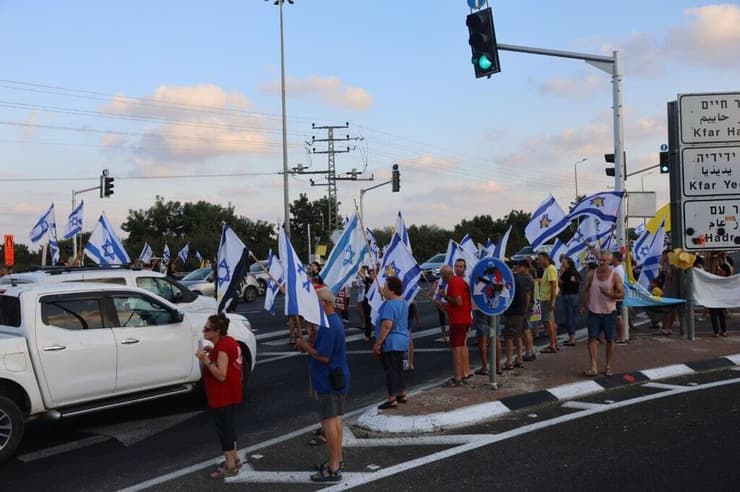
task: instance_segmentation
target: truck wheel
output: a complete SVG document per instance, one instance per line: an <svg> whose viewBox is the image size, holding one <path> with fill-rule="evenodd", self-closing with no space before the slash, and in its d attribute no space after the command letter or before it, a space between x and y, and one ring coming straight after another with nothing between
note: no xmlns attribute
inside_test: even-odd
<svg viewBox="0 0 740 492"><path fill-rule="evenodd" d="M24 422L22 414L17 404L12 400L4 396L0 396L0 464L13 456L21 441L24 431Z"/></svg>
<svg viewBox="0 0 740 492"><path fill-rule="evenodd" d="M245 289L243 298L245 302L253 302L256 298L258 294L258 291L256 287L250 285Z"/></svg>

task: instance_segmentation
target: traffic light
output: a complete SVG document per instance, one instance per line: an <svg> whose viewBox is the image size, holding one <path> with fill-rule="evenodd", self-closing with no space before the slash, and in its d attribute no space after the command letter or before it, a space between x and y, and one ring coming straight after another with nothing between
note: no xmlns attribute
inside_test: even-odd
<svg viewBox="0 0 740 492"><path fill-rule="evenodd" d="M101 198L106 197L110 197L114 192L113 188L115 187L113 183L115 179L113 177L105 176L101 176Z"/></svg>
<svg viewBox="0 0 740 492"><path fill-rule="evenodd" d="M604 155L605 161L608 163L615 163L615 153L609 153ZM625 181L627 179L626 164L626 151L623 154L623 170L622 177ZM615 167L606 167L605 170L606 175L611 177L615 177Z"/></svg>
<svg viewBox="0 0 740 492"><path fill-rule="evenodd" d="M399 192L400 190L400 175L398 163L393 165L392 176L392 192Z"/></svg>
<svg viewBox="0 0 740 492"><path fill-rule="evenodd" d="M660 154L660 173L662 174L669 173L670 171L670 167L669 163L670 157L669 151L661 151Z"/></svg>
<svg viewBox="0 0 740 492"><path fill-rule="evenodd" d="M493 74L501 71L496 40L495 36L492 10L490 7L485 9L477 11L468 15L466 21L469 32L469 41L472 51L472 62L474 66L476 78L489 77Z"/></svg>

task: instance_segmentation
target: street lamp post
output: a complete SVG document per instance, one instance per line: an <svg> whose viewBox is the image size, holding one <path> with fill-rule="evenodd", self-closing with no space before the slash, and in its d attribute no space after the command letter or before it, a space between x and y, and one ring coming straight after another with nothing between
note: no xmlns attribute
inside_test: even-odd
<svg viewBox="0 0 740 492"><path fill-rule="evenodd" d="M577 169L577 165L584 162L588 160L588 158L586 157L574 163L574 167L575 189L575 202L577 205L579 193L578 192L578 186Z"/></svg>
<svg viewBox="0 0 740 492"><path fill-rule="evenodd" d="M284 36L283 5L286 0L275 0L274 5L279 5L280 33L281 80L282 125L282 143L283 165L284 211L284 226L286 234L290 237L289 196L288 159L287 152L287 133L286 110L285 72ZM293 4L294 0L287 0L289 4Z"/></svg>

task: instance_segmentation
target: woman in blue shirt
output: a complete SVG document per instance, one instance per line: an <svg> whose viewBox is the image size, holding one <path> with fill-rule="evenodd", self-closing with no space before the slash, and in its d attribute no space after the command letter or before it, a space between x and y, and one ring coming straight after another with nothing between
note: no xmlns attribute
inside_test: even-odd
<svg viewBox="0 0 740 492"><path fill-rule="evenodd" d="M408 328L408 306L406 302L401 296L403 289L402 281L396 277L388 277L383 290L383 294L386 300L380 308L376 328L376 341L373 351L374 355L380 358L384 370L388 394L388 400L377 408L382 409L396 408L398 402L405 403L407 399L403 377L403 355L408 349L410 338Z"/></svg>

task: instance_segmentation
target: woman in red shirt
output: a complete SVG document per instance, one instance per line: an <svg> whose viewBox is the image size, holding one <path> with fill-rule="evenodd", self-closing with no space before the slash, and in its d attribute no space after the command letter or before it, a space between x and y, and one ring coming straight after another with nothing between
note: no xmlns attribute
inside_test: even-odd
<svg viewBox="0 0 740 492"><path fill-rule="evenodd" d="M229 319L223 314L209 316L203 331L204 339L212 343L213 347L205 346L195 354L202 364L202 370L208 404L214 417L217 432L225 458L225 462L210 474L211 478L218 479L236 475L240 464L237 457L236 430L235 426L237 407L242 400L242 354L239 344L231 337L227 335Z"/></svg>

